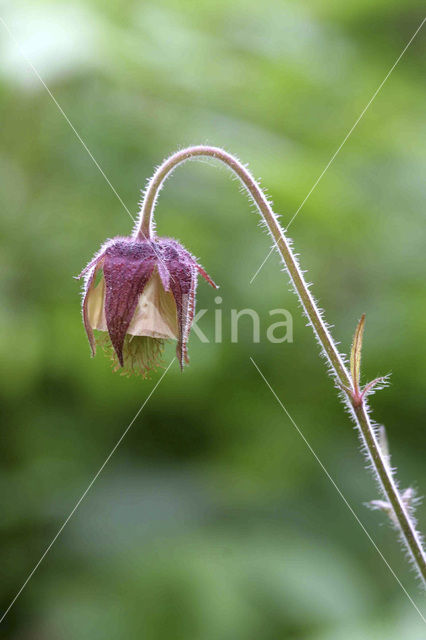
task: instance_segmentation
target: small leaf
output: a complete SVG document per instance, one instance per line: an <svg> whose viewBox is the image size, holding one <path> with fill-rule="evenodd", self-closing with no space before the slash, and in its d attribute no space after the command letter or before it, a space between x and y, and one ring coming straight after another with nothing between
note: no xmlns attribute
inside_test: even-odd
<svg viewBox="0 0 426 640"><path fill-rule="evenodd" d="M392 508L390 504L385 501L381 500L371 500L370 502L366 503L366 507L367 506L374 510L380 510L385 512L389 514L392 510Z"/></svg>
<svg viewBox="0 0 426 640"><path fill-rule="evenodd" d="M391 505L387 502L383 500L373 500L365 505L374 510L379 510L387 514L389 518L394 525L398 525L398 522L394 510Z"/></svg>
<svg viewBox="0 0 426 640"><path fill-rule="evenodd" d="M406 508L410 510L414 510L415 506L415 503L419 501L417 500L416 499L416 494L415 490L411 487L409 487L402 492L402 499Z"/></svg>
<svg viewBox="0 0 426 640"><path fill-rule="evenodd" d="M361 317L355 332L351 352L350 363L351 375L354 386L356 391L359 391L360 376L361 358L361 354L365 321L365 313Z"/></svg>
<svg viewBox="0 0 426 640"><path fill-rule="evenodd" d="M381 452L385 459L389 466L390 460L390 455L387 437L385 428L381 425L379 428L378 435L378 440Z"/></svg>
<svg viewBox="0 0 426 640"><path fill-rule="evenodd" d="M378 385L382 385L381 389L382 388L387 386L387 379L385 375L384 377L380 377L375 379L367 384L365 386L362 392L362 396L366 396L373 392L373 389Z"/></svg>

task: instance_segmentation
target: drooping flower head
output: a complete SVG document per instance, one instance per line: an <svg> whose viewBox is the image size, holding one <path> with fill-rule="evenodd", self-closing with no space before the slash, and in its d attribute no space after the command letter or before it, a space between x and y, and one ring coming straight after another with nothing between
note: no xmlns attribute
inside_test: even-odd
<svg viewBox="0 0 426 640"><path fill-rule="evenodd" d="M117 368L123 368L124 372L145 374L151 369L158 365L165 339L177 339L177 357L181 368L188 363L187 344L195 310L195 300L198 272L215 288L214 283L192 255L176 240L169 238L139 239L131 237L117 237L106 242L77 278L84 277L82 308L83 321L93 355L96 351L96 342L110 348ZM103 337L95 340L94 329L104 333Z"/></svg>

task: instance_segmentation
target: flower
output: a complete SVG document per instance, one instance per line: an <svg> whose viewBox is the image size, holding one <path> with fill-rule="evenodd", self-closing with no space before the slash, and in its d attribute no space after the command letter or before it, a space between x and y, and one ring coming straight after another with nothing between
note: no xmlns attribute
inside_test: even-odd
<svg viewBox="0 0 426 640"><path fill-rule="evenodd" d="M177 357L181 368L188 363L187 344L195 310L195 297L198 272L215 288L214 283L192 255L178 242L172 238L139 239L128 237L116 237L106 242L77 278L84 277L82 308L83 321L93 356L96 352L97 343L109 348L117 368L123 368L125 373L139 373L145 376L150 369L158 366L165 340L177 339ZM104 338L95 339L94 330L104 332Z"/></svg>

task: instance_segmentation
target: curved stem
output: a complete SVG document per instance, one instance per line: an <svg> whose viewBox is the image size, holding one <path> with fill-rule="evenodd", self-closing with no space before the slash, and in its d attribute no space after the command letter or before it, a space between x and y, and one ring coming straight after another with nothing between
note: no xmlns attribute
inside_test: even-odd
<svg viewBox="0 0 426 640"><path fill-rule="evenodd" d="M306 284L282 229L267 199L255 180L250 173L237 159L220 148L205 146L196 146L179 151L168 158L156 171L148 185L141 208L140 217L134 235L140 239L153 237L153 213L160 189L167 176L181 163L198 156L206 156L215 158L223 162L238 176L257 206L271 233L282 256L293 283L309 319L327 355L340 382L345 385L351 387L351 380L326 326Z"/></svg>
<svg viewBox="0 0 426 640"><path fill-rule="evenodd" d="M158 168L149 182L143 198L139 219L134 231L134 237L141 239L152 238L154 234L153 215L159 192L165 180L179 164L200 156L214 158L222 162L237 175L256 205L270 233L283 260L295 290L320 344L326 355L339 387L343 388L349 406L360 433L371 463L383 492L394 512L401 536L421 577L426 583L426 558L419 535L398 490L391 471L384 458L368 415L365 401L355 406L353 402L353 383L349 373L322 316L321 312L312 296L289 243L268 200L258 184L249 171L232 155L219 148L201 145L187 148L177 152L164 161Z"/></svg>

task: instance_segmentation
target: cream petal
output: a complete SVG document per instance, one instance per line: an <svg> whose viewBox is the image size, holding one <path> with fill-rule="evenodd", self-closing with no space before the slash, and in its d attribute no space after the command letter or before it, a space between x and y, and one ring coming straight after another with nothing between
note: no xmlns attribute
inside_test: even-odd
<svg viewBox="0 0 426 640"><path fill-rule="evenodd" d="M105 315L105 280L102 273L99 283L89 291L88 296L87 305L89 322L92 328L103 331L107 331L107 327Z"/></svg>
<svg viewBox="0 0 426 640"><path fill-rule="evenodd" d="M166 292L163 286L157 269L155 269L142 294L140 295L136 309L128 329L126 333L137 336L146 336L166 339L170 338L174 339L178 339L177 313L175 300L171 292Z"/></svg>

